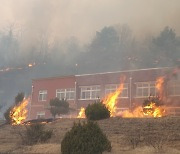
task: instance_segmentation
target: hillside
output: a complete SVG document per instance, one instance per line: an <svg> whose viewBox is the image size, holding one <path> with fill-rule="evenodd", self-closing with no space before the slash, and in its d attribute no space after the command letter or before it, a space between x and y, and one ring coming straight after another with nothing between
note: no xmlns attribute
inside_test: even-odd
<svg viewBox="0 0 180 154"><path fill-rule="evenodd" d="M135 119L112 118L104 120L98 121L98 123L104 132L108 137L112 144L112 153L117 154L132 154L130 153L137 154L149 153L150 154L158 151L149 144L151 140L156 145L164 146L161 152L166 153L171 153L176 154L180 153L180 118L178 117L174 118L166 117L165 118L149 119ZM52 129L54 133L53 137L52 137L48 143L43 144L39 144L32 146L25 146L21 144L21 140L18 134L18 131L23 131L25 126L13 126L7 125L0 127L0 153L60 153L60 144L63 137L66 132L72 128L74 121L78 123L79 119L60 119L54 122L46 124L46 129ZM132 141L137 141L139 138L139 142L136 149L132 149ZM84 122L84 119L79 120Z"/></svg>

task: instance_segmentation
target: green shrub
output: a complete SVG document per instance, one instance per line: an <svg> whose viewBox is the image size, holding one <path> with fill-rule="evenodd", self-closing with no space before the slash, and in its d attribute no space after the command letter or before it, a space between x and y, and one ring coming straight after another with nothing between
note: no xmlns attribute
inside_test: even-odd
<svg viewBox="0 0 180 154"><path fill-rule="evenodd" d="M98 101L92 104L89 104L85 111L85 114L88 120L98 120L105 119L110 117L110 112L102 102Z"/></svg>
<svg viewBox="0 0 180 154"><path fill-rule="evenodd" d="M111 144L109 140L108 140L106 136L102 131L97 124L91 121L88 121L86 124L85 121L82 125L79 121L79 123L74 123L74 125L70 131L66 133L61 143L61 150L62 154L98 154L103 152L104 151L111 151Z"/></svg>
<svg viewBox="0 0 180 154"><path fill-rule="evenodd" d="M31 124L30 126L26 126L26 129L24 134L23 135L19 132L20 135L22 140L23 144L32 145L38 143L46 142L49 138L50 139L53 133L52 130L44 130L44 125L39 123L35 124Z"/></svg>

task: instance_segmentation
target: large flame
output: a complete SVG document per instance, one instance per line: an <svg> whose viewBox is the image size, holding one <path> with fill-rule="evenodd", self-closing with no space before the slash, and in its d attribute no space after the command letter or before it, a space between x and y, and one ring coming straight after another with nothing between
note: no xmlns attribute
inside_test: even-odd
<svg viewBox="0 0 180 154"><path fill-rule="evenodd" d="M124 84L125 76L123 76L120 80L121 82L118 88L115 92L111 93L104 98L103 101L103 102L110 112L110 116L113 117L117 116L116 115L117 105L117 98L119 97L123 90L124 86Z"/></svg>
<svg viewBox="0 0 180 154"><path fill-rule="evenodd" d="M85 108L81 107L80 111L77 117L78 118L85 118Z"/></svg>
<svg viewBox="0 0 180 154"><path fill-rule="evenodd" d="M29 99L24 99L24 100L14 107L12 109L10 112L10 116L12 124L13 125L19 125L23 124L23 123L27 118L27 116L28 110L26 109L28 104Z"/></svg>
<svg viewBox="0 0 180 154"><path fill-rule="evenodd" d="M110 116L112 117L116 116L117 103L117 99L123 90L124 84L125 83L121 83L117 90L114 92L109 94L104 98L103 102L110 112Z"/></svg>

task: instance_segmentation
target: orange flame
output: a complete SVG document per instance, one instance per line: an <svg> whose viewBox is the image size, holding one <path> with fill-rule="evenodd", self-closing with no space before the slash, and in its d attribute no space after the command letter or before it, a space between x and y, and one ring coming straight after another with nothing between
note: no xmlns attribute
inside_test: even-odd
<svg viewBox="0 0 180 154"><path fill-rule="evenodd" d="M163 116L165 111L162 107L158 106L155 106L157 105L153 102L150 103L150 104L144 107L143 108L143 112L145 116L156 117L162 117Z"/></svg>
<svg viewBox="0 0 180 154"><path fill-rule="evenodd" d="M156 89L157 89L159 94L159 98L162 99L163 97L163 90L164 92L163 86L165 79L164 77L159 77L156 81Z"/></svg>
<svg viewBox="0 0 180 154"><path fill-rule="evenodd" d="M85 118L85 108L81 107L80 111L77 117L78 118Z"/></svg>
<svg viewBox="0 0 180 154"><path fill-rule="evenodd" d="M35 61L34 63L32 63L28 64L28 67L32 67L36 65Z"/></svg>
<svg viewBox="0 0 180 154"><path fill-rule="evenodd" d="M118 96L122 93L124 86L124 82L125 78L124 76L121 80L121 83L117 90L115 92L111 93L107 96L104 98L103 102L110 112L110 116L113 117L117 116L116 115L117 104L117 100Z"/></svg>
<svg viewBox="0 0 180 154"><path fill-rule="evenodd" d="M23 122L27 119L27 115L28 111L26 108L28 104L29 99L24 99L20 104L14 107L13 108L10 112L10 116L12 123L12 125L19 125L23 124Z"/></svg>
<svg viewBox="0 0 180 154"><path fill-rule="evenodd" d="M122 113L122 117L129 118L136 117L134 118L138 117L140 118L141 117L160 117L164 116L165 112L165 111L164 107L158 106L153 102L150 103L150 104L143 107L141 106L136 107L133 111L131 111L127 110Z"/></svg>
<svg viewBox="0 0 180 154"><path fill-rule="evenodd" d="M0 69L0 72L8 72L14 70L22 70L22 69L34 67L36 64L35 62L31 63L30 63L25 66L21 67L9 67L2 69ZM42 64L47 64L45 63L44 63Z"/></svg>
<svg viewBox="0 0 180 154"><path fill-rule="evenodd" d="M131 118L144 117L143 110L144 109L140 106L139 106L132 111L127 110L123 111L122 116L122 117L127 118Z"/></svg>
<svg viewBox="0 0 180 154"><path fill-rule="evenodd" d="M30 64L29 63L28 67L32 67L34 65Z"/></svg>

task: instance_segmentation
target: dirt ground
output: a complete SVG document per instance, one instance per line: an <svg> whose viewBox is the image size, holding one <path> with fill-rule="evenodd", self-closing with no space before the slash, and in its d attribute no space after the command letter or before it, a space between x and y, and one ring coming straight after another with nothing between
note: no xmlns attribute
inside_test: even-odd
<svg viewBox="0 0 180 154"><path fill-rule="evenodd" d="M134 118L121 118L113 118L97 121L103 131L107 136L111 142L112 146L112 150L110 153L104 152L106 154L148 154L159 153L176 154L180 154L180 117L168 117L151 119L151 118L142 119ZM52 153L56 154L61 152L60 148L61 148L60 144L66 132L72 128L74 122L83 121L85 119L59 119L59 120L46 124L45 127L53 130L53 136L47 143L43 144L38 144L31 146L26 146L22 145L21 139L17 132L18 131L24 131L24 126L16 126L6 125L0 128L0 153Z"/></svg>

